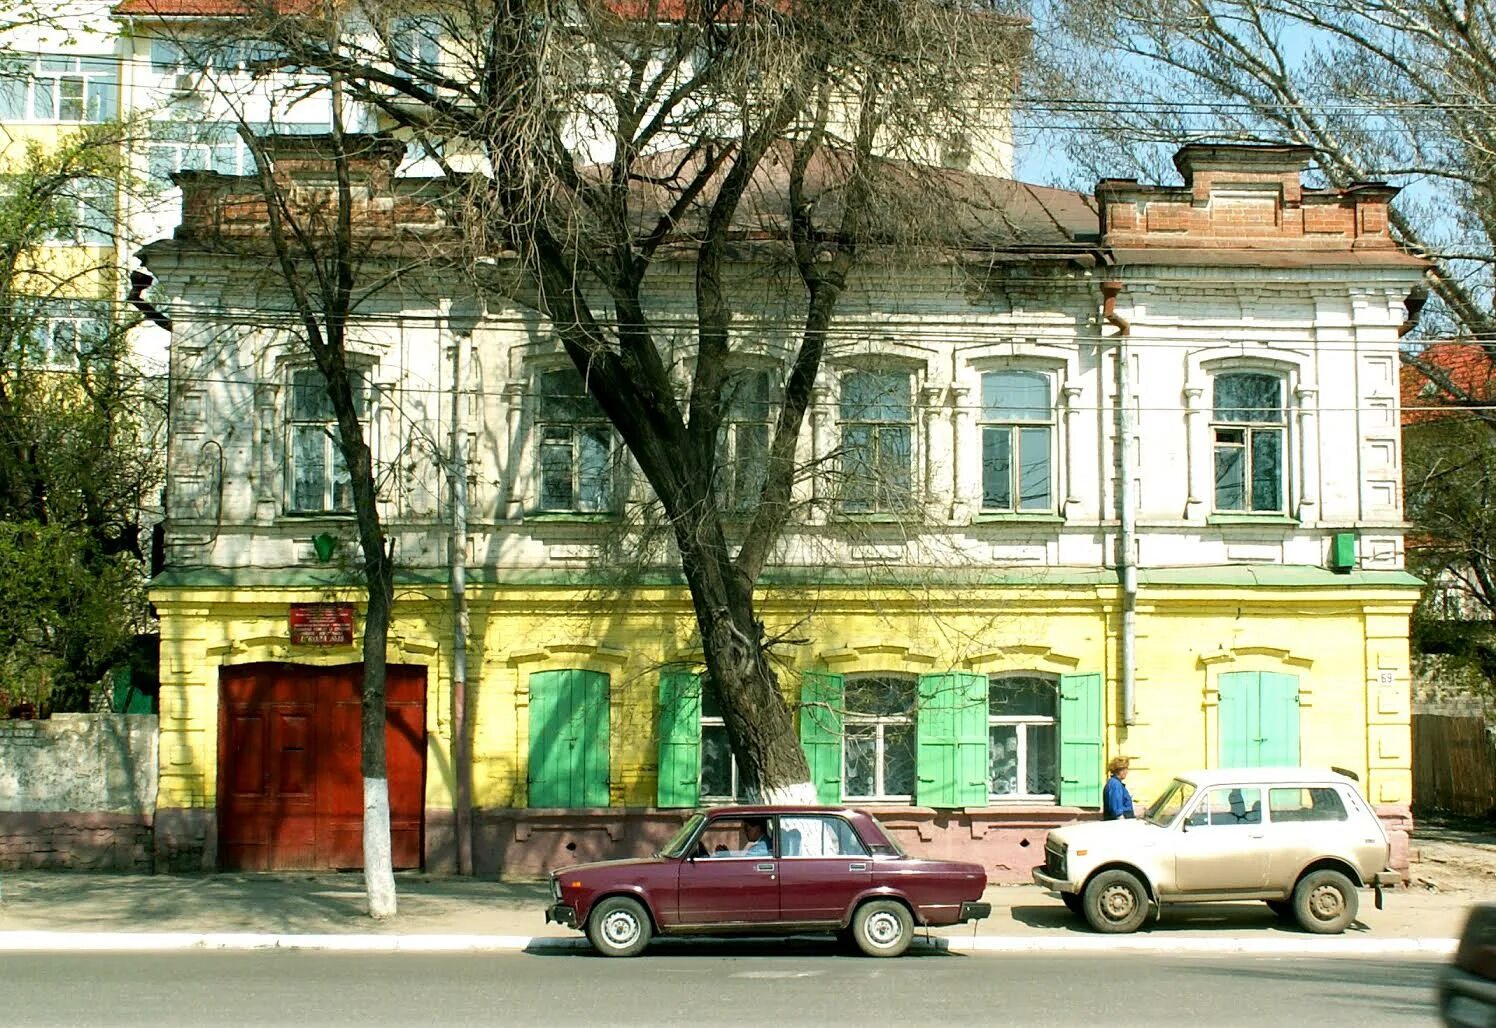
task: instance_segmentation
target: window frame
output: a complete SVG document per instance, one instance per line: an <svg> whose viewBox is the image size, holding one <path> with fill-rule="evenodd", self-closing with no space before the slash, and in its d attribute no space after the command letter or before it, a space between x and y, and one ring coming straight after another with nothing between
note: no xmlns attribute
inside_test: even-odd
<svg viewBox="0 0 1496 1028"><path fill-rule="evenodd" d="M978 377L979 402L977 416L977 436L981 475L978 484L980 513L987 514L1043 515L1055 513L1058 489L1056 456L1059 424L1055 401L1056 383L1054 374L1037 369L1017 367L1001 367L982 370ZM1040 419L995 416L1001 407L986 402L987 381L1002 378L1042 381L1045 388L1044 418ZM1044 446L1046 501L1042 506L1023 506L1023 438L1024 430L1044 429L1047 437ZM1009 501L1006 506L989 503L987 489L988 431L1006 431L1008 436L1008 479ZM1010 411L1029 409L1013 406Z"/></svg>
<svg viewBox="0 0 1496 1028"><path fill-rule="evenodd" d="M1211 396L1209 414L1211 489L1211 510L1217 514L1240 516L1287 516L1289 509L1291 428L1288 404L1289 384L1287 376L1277 371L1253 367L1217 369L1211 376ZM1218 401L1218 393L1222 382L1233 378L1253 378L1272 381L1277 391L1277 405L1273 408L1223 408ZM1255 453L1258 435L1276 435L1278 444L1276 476L1277 504L1272 507L1255 507ZM1222 484L1219 466L1223 450L1240 453L1241 506L1225 506L1222 502ZM1222 411L1270 410L1276 411L1277 419L1272 421L1224 417ZM1220 437L1223 432L1240 433L1240 441L1223 443Z"/></svg>
<svg viewBox="0 0 1496 1028"><path fill-rule="evenodd" d="M841 765L841 796L844 801L863 803L913 803L918 782L918 744L917 729L919 686L918 675L890 671L849 674L843 678L843 699ZM908 712L901 714L876 714L852 710L847 694L859 683L870 680L897 680L908 685L910 704ZM847 766L849 738L854 727L872 728L875 742L873 761L873 791L868 794L851 793L848 787L850 779ZM887 788L887 761L888 743L886 730L891 727L908 729L911 745L910 760L915 780L909 793L890 793Z"/></svg>
<svg viewBox="0 0 1496 1028"><path fill-rule="evenodd" d="M316 417L301 415L298 410L298 377L311 373L321 379L321 371L314 365L302 363L289 366L286 373L285 430L285 479L284 512L296 516L351 516L354 512L351 490L351 473L346 467L337 438L337 420L324 389L317 395L329 405L326 413ZM298 429L306 430L319 425L323 433L322 478L323 505L316 508L299 506L297 492L297 447ZM361 401L359 416L372 452L375 446L374 419L375 391L369 380L368 368L352 365L348 370L350 378L356 378L355 397ZM339 478L336 472L339 467L349 491L348 506L336 506Z"/></svg>
<svg viewBox="0 0 1496 1028"><path fill-rule="evenodd" d="M698 761L698 796L701 803L737 803L742 801L742 787L735 755L729 741L727 745L728 772L731 794L709 793L705 787L707 760L706 731L710 728L722 730L725 737L725 720L718 709L716 714L708 714L708 698L711 686L704 677L700 681L701 713L699 718L700 732L700 755Z"/></svg>
<svg viewBox="0 0 1496 1028"><path fill-rule="evenodd" d="M0 71L0 88L20 91L13 94L18 112L13 116L2 116L5 121L30 123L95 124L109 121L119 115L120 97L120 78L118 60L110 56L31 53L14 55ZM77 102L77 116L64 118L64 106ZM37 107L44 102L51 108L46 116L38 116ZM76 85L77 97L71 100L67 95Z"/></svg>
<svg viewBox="0 0 1496 1028"><path fill-rule="evenodd" d="M533 374L533 419L535 475L534 511L543 515L609 515L617 512L622 487L619 464L622 448L616 430L586 386L579 372L571 364L553 364L536 368ZM547 377L556 374L571 375L581 385L580 395L590 404L596 416L565 420L547 417L545 382ZM567 433L566 445L570 448L570 505L563 506L547 505L545 453L549 445L559 444L563 440L546 438L548 429L560 430L564 427ZM579 441L587 432L600 430L606 433L606 447L600 478L603 494L597 506L584 506L579 502L583 491L583 473Z"/></svg>
<svg viewBox="0 0 1496 1028"><path fill-rule="evenodd" d="M768 455L778 408L776 393L776 377L770 369L759 367L744 367L730 371L723 390L735 390L743 380L750 378L762 381L762 398L755 397L745 402L762 406L761 416L750 416L756 412L745 412L736 394L725 396L726 404L717 442L715 491L719 509L730 515L748 515L756 508L767 473ZM762 430L762 451L747 458L742 457L743 436L748 429Z"/></svg>
<svg viewBox="0 0 1496 1028"><path fill-rule="evenodd" d="M1057 786L1060 769L1060 748L1059 677L1048 673L1029 671L1006 671L987 674L989 695L987 725L989 771L988 778L988 799L995 802L1029 801L1044 802L1058 802L1058 789L1049 793L1031 793L1027 791L1028 772L1028 733L1025 729L1031 725L1047 725L1053 728L1053 763ZM1044 683L1054 693L1054 714L1048 716L995 714L990 699L991 689L999 680L1028 679ZM993 791L990 768L993 727L1014 726L1017 752L1014 768L1015 792L1002 793Z"/></svg>
<svg viewBox="0 0 1496 1028"><path fill-rule="evenodd" d="M102 344L106 343L113 328L107 303L103 301L47 298L38 300L27 327L25 349L26 360L38 366L58 368L76 368L84 360L94 355ZM64 325L69 327L72 338L65 354L58 351L58 328ZM99 345L89 346L90 340Z"/></svg>
<svg viewBox="0 0 1496 1028"><path fill-rule="evenodd" d="M903 514L915 507L917 485L917 414L915 401L916 375L908 368L849 368L838 375L837 429L839 442L841 487L838 491L837 508L844 515L857 516ZM903 379L902 403L907 415L906 420L865 416L859 418L849 417L848 383L857 377ZM902 430L905 441L904 483L885 482L883 476L884 434ZM866 430L869 436L869 455L860 468L854 468L849 461L854 452L848 441L850 431ZM860 404L863 408L890 405L885 397L876 401Z"/></svg>

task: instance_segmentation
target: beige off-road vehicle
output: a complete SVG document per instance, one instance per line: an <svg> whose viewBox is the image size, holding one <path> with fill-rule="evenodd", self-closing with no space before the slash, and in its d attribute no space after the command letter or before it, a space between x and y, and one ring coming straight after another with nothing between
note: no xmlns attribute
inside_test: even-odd
<svg viewBox="0 0 1496 1028"><path fill-rule="evenodd" d="M1292 917L1307 931L1324 934L1343 932L1357 917L1359 887L1373 887L1380 908L1382 887L1400 882L1400 875L1388 867L1390 847L1381 823L1350 777L1332 771L1301 768L1254 768L1188 772L1175 778L1140 819L1068 824L1048 833L1045 864L1033 870L1034 881L1056 895L1100 933L1133 932L1168 903L1263 900L1282 917Z"/></svg>

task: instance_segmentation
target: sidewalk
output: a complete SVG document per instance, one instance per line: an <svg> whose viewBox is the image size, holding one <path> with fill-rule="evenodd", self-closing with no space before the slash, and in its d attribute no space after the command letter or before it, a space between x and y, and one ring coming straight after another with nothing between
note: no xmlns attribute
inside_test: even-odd
<svg viewBox="0 0 1496 1028"><path fill-rule="evenodd" d="M365 916L361 874L112 875L54 872L0 873L0 951L298 947L375 950L521 950L555 946L587 948L579 932L544 923L543 910L549 899L545 884L499 882L414 874L397 874L399 915L386 923ZM1371 893L1363 891L1359 923L1341 937L1317 937L1280 922L1260 903L1177 906L1135 936L1102 936L1091 932L1057 901L1033 886L993 886L983 897L994 905L992 916L976 924L930 932L938 944L950 949L1001 952L1038 951L1240 953L1441 956L1451 953L1473 896L1410 890L1388 892L1384 910L1375 910Z"/></svg>

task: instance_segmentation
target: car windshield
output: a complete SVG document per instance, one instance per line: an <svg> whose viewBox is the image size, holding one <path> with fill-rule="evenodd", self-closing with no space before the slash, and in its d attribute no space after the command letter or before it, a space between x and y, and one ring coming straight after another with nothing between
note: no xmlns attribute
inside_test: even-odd
<svg viewBox="0 0 1496 1028"><path fill-rule="evenodd" d="M1157 826L1167 826L1172 823L1193 795L1195 788L1192 784L1175 778L1166 790L1148 809L1144 816L1144 820Z"/></svg>
<svg viewBox="0 0 1496 1028"><path fill-rule="evenodd" d="M696 833L705 818L705 814L697 813L692 816L660 851L661 856L675 858L683 856L686 845Z"/></svg>

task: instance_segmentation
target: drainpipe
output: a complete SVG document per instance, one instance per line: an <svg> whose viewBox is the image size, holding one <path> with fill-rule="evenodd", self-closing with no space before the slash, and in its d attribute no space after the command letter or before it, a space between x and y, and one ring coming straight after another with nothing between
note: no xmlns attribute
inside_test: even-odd
<svg viewBox="0 0 1496 1028"><path fill-rule="evenodd" d="M458 873L467 877L473 875L472 787L471 749L467 711L467 640L469 628L469 615L465 589L467 554L467 466L466 441L462 413L462 375L464 355L471 337L469 332L452 332L450 474L452 502L449 554L450 586L453 613L452 684L453 759L455 775L455 824Z"/></svg>
<svg viewBox="0 0 1496 1028"><path fill-rule="evenodd" d="M1136 532L1132 447L1133 424L1129 361L1130 323L1115 312L1116 299L1122 288L1120 281L1106 281L1101 284L1104 320L1119 330L1113 338L1116 343L1117 412L1116 419L1118 438L1116 457L1118 479L1117 500L1120 529L1116 559L1122 587L1122 619L1119 649L1119 661L1122 684L1122 724L1127 727L1135 724L1135 664L1137 583L1135 558Z"/></svg>

